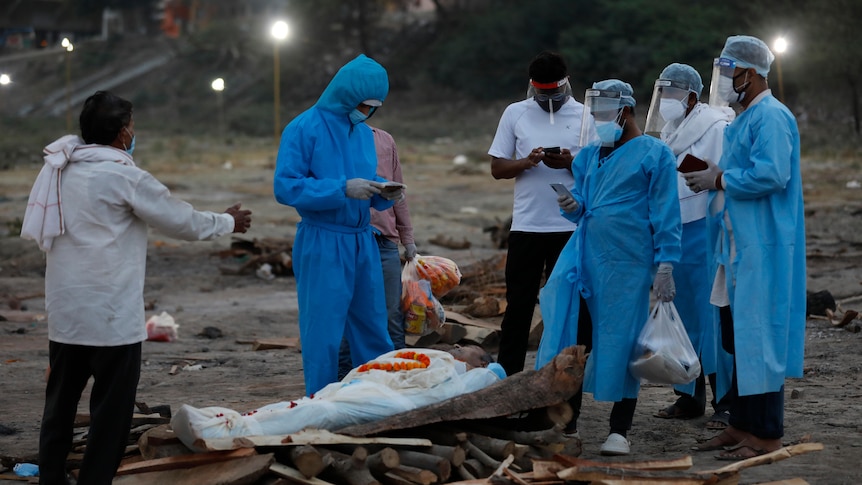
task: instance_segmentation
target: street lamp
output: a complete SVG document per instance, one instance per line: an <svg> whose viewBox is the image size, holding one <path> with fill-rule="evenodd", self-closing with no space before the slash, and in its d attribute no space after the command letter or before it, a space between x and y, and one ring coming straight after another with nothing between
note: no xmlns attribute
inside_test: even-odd
<svg viewBox="0 0 862 485"><path fill-rule="evenodd" d="M0 86L5 86L11 83L11 79L9 75L4 73L0 75ZM2 109L2 102L0 102L0 109ZM0 97L0 101L2 101L3 97L1 95Z"/></svg>
<svg viewBox="0 0 862 485"><path fill-rule="evenodd" d="M781 59L788 46L787 40L783 36L776 39L773 44L773 48L776 54L776 66L778 78L779 92L779 98L782 103L786 103L784 94L781 64Z"/></svg>
<svg viewBox="0 0 862 485"><path fill-rule="evenodd" d="M276 145L279 145L280 123L280 73L278 47L280 42L287 38L289 32L289 28L286 22L280 20L273 23L271 30L271 34L274 39L273 46L274 74L274 136Z"/></svg>
<svg viewBox="0 0 862 485"><path fill-rule="evenodd" d="M66 63L66 83L65 87L66 109L66 129L68 133L72 130L71 99L71 53L74 49L72 42L67 38L62 38L61 46L65 49L66 53L65 57Z"/></svg>
<svg viewBox="0 0 862 485"><path fill-rule="evenodd" d="M225 120L224 115L223 92L225 88L225 83L222 77L217 79L213 80L211 84L212 89L216 92L217 98L218 107L219 115L219 132L221 137L224 138L225 134Z"/></svg>

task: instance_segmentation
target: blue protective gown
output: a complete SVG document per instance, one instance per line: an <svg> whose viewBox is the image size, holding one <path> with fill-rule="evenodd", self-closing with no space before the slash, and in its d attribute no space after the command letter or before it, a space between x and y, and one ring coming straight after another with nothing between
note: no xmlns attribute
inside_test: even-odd
<svg viewBox="0 0 862 485"><path fill-rule="evenodd" d="M316 103L289 123L282 133L274 179L274 194L278 202L296 208L302 219L298 225L293 250L293 266L297 283L300 333L306 393L310 395L337 379L338 350L343 336L348 340L355 366L394 349L387 330L387 316L379 251L370 226L370 207L384 211L395 203L376 195L371 200L357 200L345 196L346 181L355 178L385 181L376 175L377 163L372 130L362 122L353 126L347 115L363 101L373 99L383 101L388 93L388 77L384 68L368 57L361 54L338 71Z"/></svg>
<svg viewBox="0 0 862 485"><path fill-rule="evenodd" d="M724 172L724 209L710 216L722 229L717 260L729 270L726 280L731 309L734 318L735 352L739 395L749 395L780 391L786 377L803 377L806 291L806 268L804 214L800 161L800 138L795 118L785 106L769 94L745 110L726 128L720 167ZM724 211L730 218L736 253L732 261ZM710 208L715 207L716 193L711 193ZM719 392L726 390L726 383L720 383Z"/></svg>
<svg viewBox="0 0 862 485"><path fill-rule="evenodd" d="M680 260L681 219L676 187L676 159L666 145L653 137L639 136L618 147L606 158L599 160L599 146L594 144L583 149L571 164L575 182L572 192L580 207L572 214L561 213L579 226L562 252L548 281L541 293L540 302L545 328L537 357L536 368L540 368L552 359L561 349L576 343L579 294L585 297L593 322L593 347L585 369L584 390L593 393L595 400L616 402L624 398L637 398L640 382L628 372L628 364L637 339L649 315L650 288L658 262L676 263Z"/></svg>

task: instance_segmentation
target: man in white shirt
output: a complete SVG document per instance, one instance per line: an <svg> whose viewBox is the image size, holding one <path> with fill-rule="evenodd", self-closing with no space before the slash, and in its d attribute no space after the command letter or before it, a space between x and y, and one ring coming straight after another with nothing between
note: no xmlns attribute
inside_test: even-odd
<svg viewBox="0 0 862 485"><path fill-rule="evenodd" d="M550 275L557 258L577 225L560 216L556 193L550 187L550 183L561 183L570 189L574 182L570 167L580 145L583 105L572 97L565 62L559 54L543 51L533 59L529 67L530 85L527 99L510 104L503 113L490 149L492 175L497 179L515 179L513 215L509 237L506 269L507 309L502 323L498 360L509 376L523 370L530 327L543 274ZM589 316L586 310L581 315L589 323ZM578 326L588 331L588 323Z"/></svg>
<svg viewBox="0 0 862 485"><path fill-rule="evenodd" d="M207 240L232 232L243 233L250 227L251 212L234 205L223 214L197 211L189 204L171 196L169 190L146 171L137 168L131 154L136 144L131 102L101 90L86 100L80 118L81 137L68 134L45 147L45 165L33 186L22 226L21 237L35 240L46 253L46 309L48 314L50 367L39 444L40 483L66 484L66 458L72 446L73 423L79 400L90 377L95 378L90 399L91 423L77 484L111 483L124 453L129 434L140 371L142 341L146 340L143 293L147 245L147 226L152 226L169 236L185 240Z"/></svg>

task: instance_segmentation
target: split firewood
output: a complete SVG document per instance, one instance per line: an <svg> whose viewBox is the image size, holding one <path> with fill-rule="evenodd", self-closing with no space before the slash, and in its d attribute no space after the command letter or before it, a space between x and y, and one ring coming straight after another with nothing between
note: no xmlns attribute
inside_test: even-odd
<svg viewBox="0 0 862 485"><path fill-rule="evenodd" d="M462 446L468 437L467 433L445 425L439 425L435 426L425 426L411 430L411 435L417 437L426 439L434 444L446 446Z"/></svg>
<svg viewBox="0 0 862 485"><path fill-rule="evenodd" d="M515 431L503 428L499 425L493 426L477 422L471 422L465 425L468 429L487 434L503 440L510 440L516 443L534 446L546 446L554 444L564 443L569 439L564 436L562 431L564 428L560 425L556 425L552 428L535 431ZM501 423L500 419L492 422L495 423Z"/></svg>
<svg viewBox="0 0 862 485"><path fill-rule="evenodd" d="M453 419L479 419L503 416L557 404L567 400L580 388L583 378L585 358L583 346L572 346L562 350L551 362L539 370L523 371L478 391L454 397L445 401L395 415L372 423L350 426L340 430L341 433L356 436L366 436L386 431L430 424Z"/></svg>
<svg viewBox="0 0 862 485"><path fill-rule="evenodd" d="M568 467L587 466L600 467L604 466L609 467L627 469L652 470L652 471L665 470L687 470L693 466L693 461L691 456L685 456L677 459L667 460L659 460L620 462L606 462L590 460L567 455L556 455L553 460L534 460L534 466L533 471L534 475L541 473L542 477L546 477L549 472L556 470L555 474Z"/></svg>
<svg viewBox="0 0 862 485"><path fill-rule="evenodd" d="M250 448L223 452L201 453L168 457L142 461L120 466L116 472L116 476L147 472L185 468L189 468L205 464L235 459L249 456L257 454L255 450Z"/></svg>
<svg viewBox="0 0 862 485"><path fill-rule="evenodd" d="M668 470L657 471L621 468L609 466L579 466L568 468L558 473L559 477L567 481L577 481L606 484L627 483L636 482L640 484L671 485L704 485L720 483L737 483L739 476L738 472L730 472L714 476L701 475L697 473Z"/></svg>
<svg viewBox="0 0 862 485"><path fill-rule="evenodd" d="M192 453L192 451L181 442L169 425L165 424L151 428L143 433L137 442L141 455L145 461L153 459Z"/></svg>
<svg viewBox="0 0 862 485"><path fill-rule="evenodd" d="M318 445L359 444L377 444L411 446L431 446L431 440L419 438L397 438L381 437L349 436L333 433L326 430L306 429L293 434L283 435L276 435L250 436L234 438L199 438L192 444L197 448L211 451L220 450L232 450L240 448L271 446L294 446L303 444Z"/></svg>
<svg viewBox="0 0 862 485"><path fill-rule="evenodd" d="M300 342L298 337L275 337L273 338L265 338L255 339L252 344L252 351L277 349L294 348L299 347Z"/></svg>
<svg viewBox="0 0 862 485"><path fill-rule="evenodd" d="M204 483L210 485L231 485L256 483L269 472L274 460L273 453L263 455L254 455L223 461L208 463L192 467L142 473L131 475L118 476L111 482L115 485L148 485L152 484L191 485L196 485Z"/></svg>
<svg viewBox="0 0 862 485"><path fill-rule="evenodd" d="M437 476L437 482L442 483L447 481L451 474L451 463L446 457L438 456L410 450L398 450L398 455L402 464L431 471Z"/></svg>
<svg viewBox="0 0 862 485"><path fill-rule="evenodd" d="M814 451L821 451L824 447L822 443L802 443L794 445L786 446L772 452L739 461L718 469L699 472L701 474L707 475L711 474L718 475L729 472L736 472L740 470L754 466L765 464L769 464L799 455Z"/></svg>

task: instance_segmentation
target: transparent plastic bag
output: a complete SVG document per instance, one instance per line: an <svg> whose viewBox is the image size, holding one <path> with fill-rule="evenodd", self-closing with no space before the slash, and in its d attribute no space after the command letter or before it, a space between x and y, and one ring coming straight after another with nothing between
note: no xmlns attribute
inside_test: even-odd
<svg viewBox="0 0 862 485"><path fill-rule="evenodd" d="M401 308L404 316L405 328L406 333L416 335L425 335L439 328L445 320L445 313L442 306L433 294L430 281L418 277L415 268L414 260L407 263L402 272L402 285Z"/></svg>
<svg viewBox="0 0 862 485"><path fill-rule="evenodd" d="M696 379L701 371L699 360L678 313L672 302L658 302L653 309L639 337L629 364L630 373L645 383L662 384L686 384Z"/></svg>
<svg viewBox="0 0 862 485"><path fill-rule="evenodd" d="M436 256L422 256L417 254L407 265L413 265L417 276L430 282L432 294L439 299L460 283L461 277L461 273L456 263L450 259Z"/></svg>

